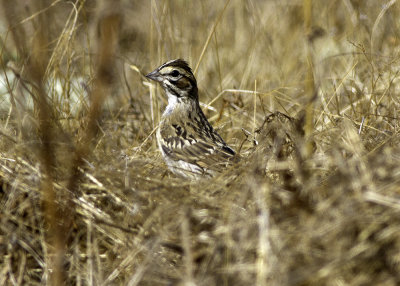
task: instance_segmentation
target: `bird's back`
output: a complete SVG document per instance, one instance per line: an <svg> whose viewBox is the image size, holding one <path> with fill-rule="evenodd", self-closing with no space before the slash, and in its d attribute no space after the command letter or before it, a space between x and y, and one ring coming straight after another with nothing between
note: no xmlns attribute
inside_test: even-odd
<svg viewBox="0 0 400 286"><path fill-rule="evenodd" d="M212 175L216 172L226 167L230 159L236 154L224 141L209 123L199 106L185 106L186 103L181 103L182 106L177 105L170 113L164 113L157 135L159 147L170 169L174 172L187 177L196 177L200 175Z"/></svg>

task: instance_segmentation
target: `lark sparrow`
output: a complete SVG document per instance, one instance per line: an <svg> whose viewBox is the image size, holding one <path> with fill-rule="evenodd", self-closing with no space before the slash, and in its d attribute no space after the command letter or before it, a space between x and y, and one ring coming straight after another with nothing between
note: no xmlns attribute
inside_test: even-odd
<svg viewBox="0 0 400 286"><path fill-rule="evenodd" d="M185 60L177 59L165 63L150 73L145 76L161 84L168 98L168 104L162 115L161 121L157 133L157 140L159 148L167 165L172 172L187 178L197 178L205 176L212 176L217 172L223 170L235 155L234 150L228 146L210 124L201 109L199 104L197 83L191 69Z"/></svg>

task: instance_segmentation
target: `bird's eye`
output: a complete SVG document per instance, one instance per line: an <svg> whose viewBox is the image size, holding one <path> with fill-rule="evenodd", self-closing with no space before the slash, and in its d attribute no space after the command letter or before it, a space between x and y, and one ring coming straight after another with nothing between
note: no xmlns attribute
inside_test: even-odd
<svg viewBox="0 0 400 286"><path fill-rule="evenodd" d="M173 70L170 75L173 77L175 77L179 76L179 74L178 70Z"/></svg>

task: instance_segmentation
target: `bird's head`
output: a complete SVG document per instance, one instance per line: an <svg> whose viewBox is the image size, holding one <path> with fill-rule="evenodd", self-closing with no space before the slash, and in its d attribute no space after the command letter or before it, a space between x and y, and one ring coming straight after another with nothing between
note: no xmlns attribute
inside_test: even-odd
<svg viewBox="0 0 400 286"><path fill-rule="evenodd" d="M160 83L169 98L171 97L175 97L174 99L183 99L185 98L193 100L198 100L198 94L197 83L192 71L187 62L181 59L175 59L177 60L172 60L165 63L150 73L145 76L150 79Z"/></svg>

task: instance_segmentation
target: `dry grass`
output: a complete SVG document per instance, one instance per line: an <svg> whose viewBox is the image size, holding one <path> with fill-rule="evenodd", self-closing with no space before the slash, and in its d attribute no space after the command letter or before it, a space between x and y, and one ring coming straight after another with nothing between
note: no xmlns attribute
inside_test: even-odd
<svg viewBox="0 0 400 286"><path fill-rule="evenodd" d="M396 1L353 0L333 1L144 1L3 1L0 7L0 70L1 74L0 115L0 285L377 285L400 285L400 158L398 112L400 108L399 56L400 6ZM227 142L242 155L241 162L215 178L192 182L176 177L167 170L157 149L153 134L166 101L160 89L149 84L142 76L168 59L186 58L197 71L201 100L207 116ZM277 110L298 119L294 121L281 115L267 116Z"/></svg>

